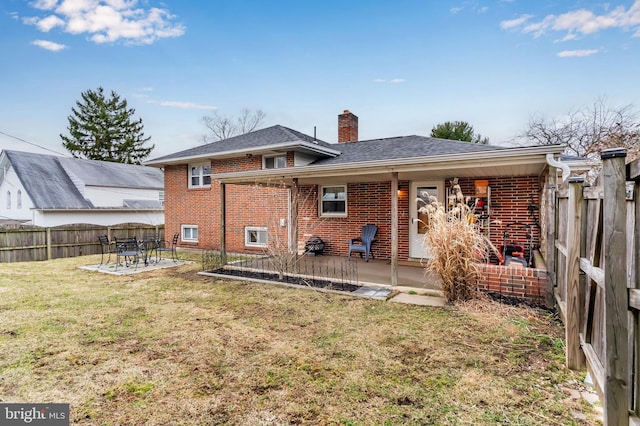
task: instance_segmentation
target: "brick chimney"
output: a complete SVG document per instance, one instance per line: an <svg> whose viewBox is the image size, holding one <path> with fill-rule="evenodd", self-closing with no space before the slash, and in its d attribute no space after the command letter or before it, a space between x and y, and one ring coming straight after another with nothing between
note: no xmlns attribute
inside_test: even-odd
<svg viewBox="0 0 640 426"><path fill-rule="evenodd" d="M352 113L348 110L344 110L344 112L338 116L338 143L353 142L358 141L358 117Z"/></svg>

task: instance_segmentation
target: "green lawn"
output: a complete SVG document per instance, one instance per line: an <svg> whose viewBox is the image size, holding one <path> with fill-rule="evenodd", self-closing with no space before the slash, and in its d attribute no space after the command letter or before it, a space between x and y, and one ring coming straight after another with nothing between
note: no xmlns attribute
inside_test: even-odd
<svg viewBox="0 0 640 426"><path fill-rule="evenodd" d="M443 308L429 308L270 285L221 280L197 275L199 263L127 276L115 276L80 270L78 266L99 263L99 255L45 262L0 264L0 400L7 402L65 402L71 405L72 423L98 425L322 424L363 425L427 424L512 425L597 424L592 407L580 399L571 399L561 388L582 377L564 368L562 327L553 317L530 309L507 307L490 302ZM580 413L589 420L577 420Z"/></svg>

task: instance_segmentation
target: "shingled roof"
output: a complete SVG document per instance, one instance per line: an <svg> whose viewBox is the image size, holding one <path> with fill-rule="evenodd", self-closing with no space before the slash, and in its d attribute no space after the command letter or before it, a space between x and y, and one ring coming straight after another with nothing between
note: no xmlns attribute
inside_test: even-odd
<svg viewBox="0 0 640 426"><path fill-rule="evenodd" d="M160 157L144 162L150 164L161 163L168 160L206 156L212 156L229 152L247 151L287 144L312 144L323 150L330 149L335 149L335 146L314 138L310 136L292 129L279 125L269 127L219 141L206 144Z"/></svg>
<svg viewBox="0 0 640 426"><path fill-rule="evenodd" d="M163 174L161 170L148 167L65 157L8 150L4 152L33 203L36 209L89 209L94 208L93 204L83 196L74 181L84 185L129 188L163 189Z"/></svg>
<svg viewBox="0 0 640 426"><path fill-rule="evenodd" d="M335 149L340 151L340 155L332 158L320 159L313 163L314 165L343 164L396 159L406 159L418 157L435 156L453 154L505 150L503 146L487 145L413 135L405 136L336 144Z"/></svg>

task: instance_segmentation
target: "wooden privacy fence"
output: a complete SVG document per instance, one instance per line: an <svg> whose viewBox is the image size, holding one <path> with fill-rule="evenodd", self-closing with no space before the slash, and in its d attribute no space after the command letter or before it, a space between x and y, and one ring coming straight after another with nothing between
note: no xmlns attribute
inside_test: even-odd
<svg viewBox="0 0 640 426"><path fill-rule="evenodd" d="M586 366L591 375L603 405L605 425L640 425L640 314L640 273L638 269L640 240L640 159L625 167L626 150L617 148L602 151L603 168L597 187L585 187L583 178L569 178L556 193L555 213L555 251L551 255L555 260L555 284L554 293L565 328L567 367L580 370ZM635 189L627 191L627 180Z"/></svg>
<svg viewBox="0 0 640 426"><path fill-rule="evenodd" d="M164 225L126 224L108 227L95 225L69 225L48 228L25 226L0 228L0 263L28 261L36 261L80 256L100 253L100 247L97 236L106 234L111 238L140 237L150 235L164 234Z"/></svg>

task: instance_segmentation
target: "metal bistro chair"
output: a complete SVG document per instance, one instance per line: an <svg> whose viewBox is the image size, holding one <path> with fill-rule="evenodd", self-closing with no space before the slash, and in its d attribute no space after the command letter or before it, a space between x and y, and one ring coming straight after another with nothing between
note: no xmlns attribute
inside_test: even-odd
<svg viewBox="0 0 640 426"><path fill-rule="evenodd" d="M348 256L351 257L351 252L359 252L361 258L364 252L365 257L365 261L368 262L369 256L374 257L371 248L372 244L376 241L375 237L379 228L375 225L371 224L368 224L362 227L362 233L361 237L355 238L351 238L349 241L349 249Z"/></svg>
<svg viewBox="0 0 640 426"><path fill-rule="evenodd" d="M110 241L109 240L107 235L99 235L98 238L100 244L101 254L101 258L100 267L104 262L104 255L107 254L108 258L106 263L109 263L111 254L115 254L116 250L114 242Z"/></svg>
<svg viewBox="0 0 640 426"><path fill-rule="evenodd" d="M128 267L132 264L135 264L135 269L136 271L141 256L145 256L136 237L131 237L133 238L119 239L116 238L116 268L116 272L122 258L126 267Z"/></svg>
<svg viewBox="0 0 640 426"><path fill-rule="evenodd" d="M162 260L162 252L170 252L173 261L176 262L178 261L177 249L177 245L180 235L179 233L175 233L172 238L171 243L165 240L159 240L157 245L155 249L156 253L156 262Z"/></svg>

